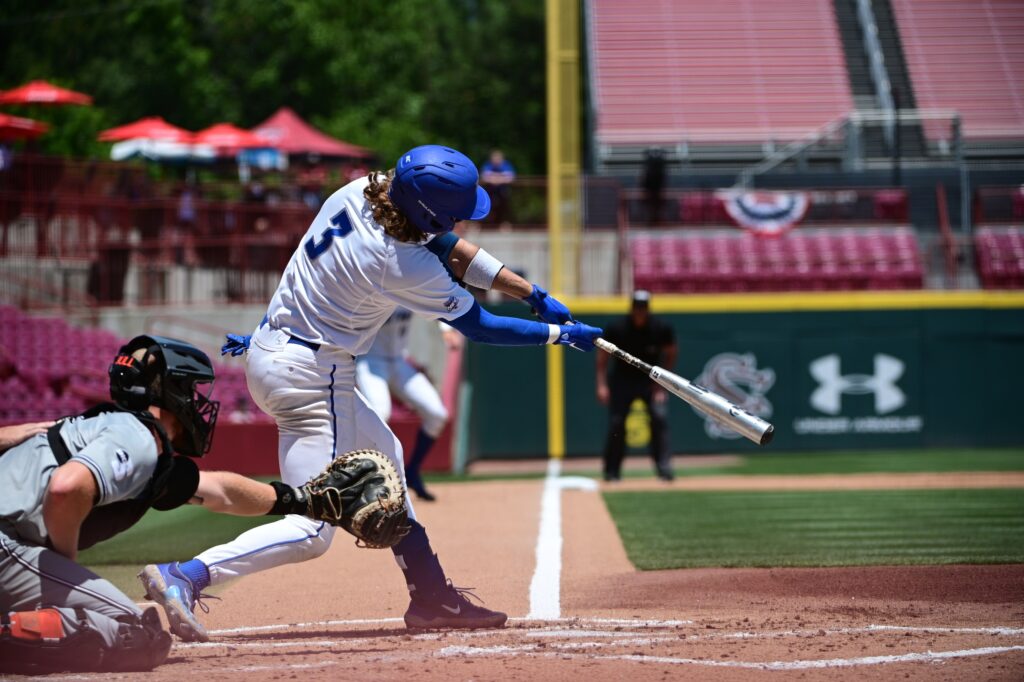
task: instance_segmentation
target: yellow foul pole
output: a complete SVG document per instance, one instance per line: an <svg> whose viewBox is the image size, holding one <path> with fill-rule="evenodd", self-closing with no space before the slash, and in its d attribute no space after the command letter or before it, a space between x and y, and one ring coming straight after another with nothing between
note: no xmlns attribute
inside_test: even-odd
<svg viewBox="0 0 1024 682"><path fill-rule="evenodd" d="M580 9L578 0L546 0L547 159L548 193L547 210L549 229L549 287L555 296L576 295L580 213L579 186L580 160L580 90L579 77ZM548 448L551 457L562 458L565 452L564 375L562 347L549 346L547 350Z"/></svg>

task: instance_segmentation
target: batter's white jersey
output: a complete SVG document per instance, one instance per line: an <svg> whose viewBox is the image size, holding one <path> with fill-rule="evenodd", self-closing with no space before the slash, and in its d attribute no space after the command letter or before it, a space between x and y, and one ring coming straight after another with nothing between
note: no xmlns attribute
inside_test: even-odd
<svg viewBox="0 0 1024 682"><path fill-rule="evenodd" d="M269 325L301 339L341 349L353 355L362 355L368 351L379 329L398 305L431 318L456 319L472 307L474 298L453 280L439 258L421 244L402 243L387 235L374 220L363 192L370 182L368 177L347 184L327 199L286 268L268 309Z"/></svg>
<svg viewBox="0 0 1024 682"><path fill-rule="evenodd" d="M402 358L408 355L408 337L412 314L408 309L398 307L378 331L366 356L388 359Z"/></svg>

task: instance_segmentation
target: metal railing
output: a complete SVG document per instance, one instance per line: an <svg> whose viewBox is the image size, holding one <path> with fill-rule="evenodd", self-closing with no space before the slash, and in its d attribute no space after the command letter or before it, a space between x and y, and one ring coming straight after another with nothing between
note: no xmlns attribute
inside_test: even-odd
<svg viewBox="0 0 1024 682"><path fill-rule="evenodd" d="M959 113L952 110L926 109L878 109L874 110L854 110L828 123L779 149L761 161L743 170L736 176L735 187L748 189L754 185L756 178L773 170L785 163L809 154L812 149L820 145L841 143L844 170L857 171L867 167L868 159L864 144L866 130L878 126L887 127L931 122L946 124L947 128L933 142L929 152L928 163L933 165L943 160L958 167L966 169ZM902 161L915 161L908 157Z"/></svg>
<svg viewBox="0 0 1024 682"><path fill-rule="evenodd" d="M895 108L891 85L886 67L878 34L878 30L870 0L857 0L857 17L864 35L864 49L869 61L871 78L875 87L876 96L880 110L891 113ZM887 143L892 147L895 136L895 122L891 119L885 124L885 135Z"/></svg>

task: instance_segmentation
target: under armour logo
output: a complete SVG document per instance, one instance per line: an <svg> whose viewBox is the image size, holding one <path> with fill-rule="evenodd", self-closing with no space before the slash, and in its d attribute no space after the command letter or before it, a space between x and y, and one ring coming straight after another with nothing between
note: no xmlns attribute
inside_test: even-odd
<svg viewBox="0 0 1024 682"><path fill-rule="evenodd" d="M810 372L813 378L818 381L819 386L812 394L810 400L812 407L827 414L836 415L841 411L841 394L861 395L873 392L876 413L885 414L895 411L904 405L906 401L905 393L895 384L904 373L905 364L897 358L883 354L875 354L874 359L874 375L859 374L841 375L839 354L832 354L814 360L810 365Z"/></svg>

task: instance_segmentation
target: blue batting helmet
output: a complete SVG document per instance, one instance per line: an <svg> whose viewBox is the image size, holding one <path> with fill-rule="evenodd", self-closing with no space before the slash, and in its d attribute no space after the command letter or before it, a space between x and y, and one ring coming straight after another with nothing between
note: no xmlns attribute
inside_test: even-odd
<svg viewBox="0 0 1024 682"><path fill-rule="evenodd" d="M393 204L402 211L412 224L424 232L437 234L451 231L458 220L470 219L479 220L488 214L491 203L489 195L478 183L479 175L474 163L463 154L453 149L438 145L423 145L404 153L397 162L389 196Z"/></svg>

